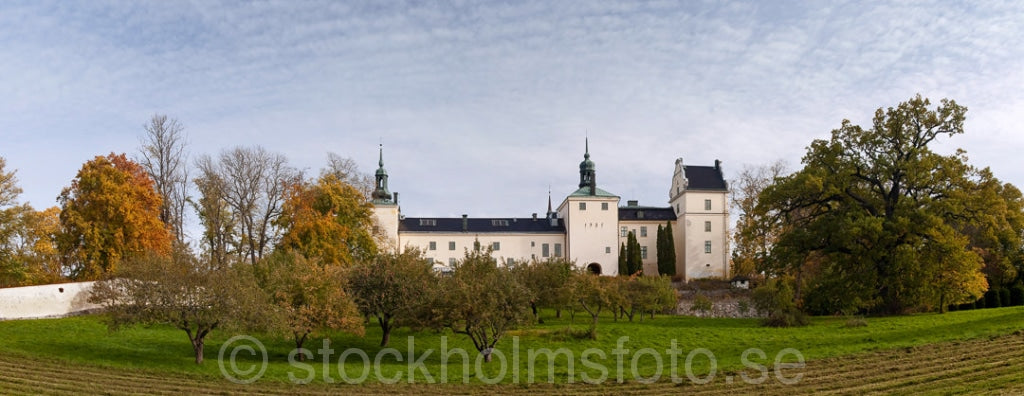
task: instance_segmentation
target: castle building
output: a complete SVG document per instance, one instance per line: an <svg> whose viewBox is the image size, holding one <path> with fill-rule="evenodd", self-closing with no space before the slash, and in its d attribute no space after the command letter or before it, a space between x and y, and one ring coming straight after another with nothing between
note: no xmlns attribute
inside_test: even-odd
<svg viewBox="0 0 1024 396"><path fill-rule="evenodd" d="M411 246L419 247L440 271L444 271L462 257L467 249L492 248L494 257L509 263L518 260L542 260L553 257L566 257L580 267L602 275L618 275L619 246L625 244L630 231L635 235L641 247L644 274L657 274L657 228L669 224L672 228L676 259L676 273L688 279L729 276L729 254L727 184L724 178L720 161L715 160L715 166L688 166L680 159L676 160L666 207L640 206L637 201L629 201L622 207L619 196L597 187L595 162L590 159L588 143L579 169L580 179L577 190L569 194L554 211L549 194L547 214L543 217L471 218L464 214L461 218L407 217L401 213L397 194L388 190L388 175L384 167L382 149L375 177L376 185L371 197L379 232L396 248Z"/></svg>

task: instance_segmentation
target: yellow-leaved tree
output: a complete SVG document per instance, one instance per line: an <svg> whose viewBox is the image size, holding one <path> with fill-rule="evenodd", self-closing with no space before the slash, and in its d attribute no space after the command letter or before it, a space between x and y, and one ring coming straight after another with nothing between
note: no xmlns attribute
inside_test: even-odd
<svg viewBox="0 0 1024 396"><path fill-rule="evenodd" d="M358 260L367 260L376 253L377 247L372 232L373 222L371 205L358 189L342 181L332 174L324 174L314 183L298 183L289 187L278 223L285 231L279 247L298 251L307 257L319 259L322 264L349 266Z"/></svg>
<svg viewBox="0 0 1024 396"><path fill-rule="evenodd" d="M72 279L81 280L97 279L106 272L113 272L121 260L150 252L162 256L170 255L171 239L166 227L159 219L162 200L153 187L153 182L142 167L122 154L112 154L105 156L98 156L84 164L77 174L70 187L64 189L58 199L61 207L60 220L63 229L58 238L58 246L65 266Z"/></svg>

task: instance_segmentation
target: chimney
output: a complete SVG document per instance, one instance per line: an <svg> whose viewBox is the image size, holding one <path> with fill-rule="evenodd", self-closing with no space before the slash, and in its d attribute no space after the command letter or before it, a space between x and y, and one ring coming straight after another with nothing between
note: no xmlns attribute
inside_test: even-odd
<svg viewBox="0 0 1024 396"><path fill-rule="evenodd" d="M469 231L468 230L468 216L467 214L463 214L462 217L462 228L463 232Z"/></svg>
<svg viewBox="0 0 1024 396"><path fill-rule="evenodd" d="M553 215L550 218L550 226L553 227L557 227L558 223L558 219L557 216Z"/></svg>
<svg viewBox="0 0 1024 396"><path fill-rule="evenodd" d="M398 192L394 192L393 195L393 200L395 204L398 204L399 193Z"/></svg>
<svg viewBox="0 0 1024 396"><path fill-rule="evenodd" d="M533 221L536 221L538 217L538 214L536 213L532 213L532 217Z"/></svg>
<svg viewBox="0 0 1024 396"><path fill-rule="evenodd" d="M637 207L638 205L638 200L628 200L627 202L627 206L630 207Z"/></svg>
<svg viewBox="0 0 1024 396"><path fill-rule="evenodd" d="M720 170L721 168L721 161L717 159L715 161L715 168L716 170Z"/></svg>

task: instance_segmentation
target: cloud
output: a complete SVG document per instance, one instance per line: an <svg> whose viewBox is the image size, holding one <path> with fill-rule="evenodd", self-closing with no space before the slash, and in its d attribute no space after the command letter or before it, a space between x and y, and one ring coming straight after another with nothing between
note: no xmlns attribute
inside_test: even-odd
<svg viewBox="0 0 1024 396"><path fill-rule="evenodd" d="M654 205L664 203L675 157L700 165L723 159L727 170L783 158L795 165L812 139L824 137L844 118L866 124L876 107L891 106L918 93L934 98L950 97L969 107L969 134L950 143L968 147L977 163L992 165L1003 180L1024 183L1024 173L1012 164L1023 141L1015 129L1021 122L1019 88L1024 80L1024 49L1015 44L1023 34L1021 4L923 3L908 4L729 2L470 2L465 4L352 2L9 3L0 7L0 82L10 94L0 98L0 128L6 141L0 151L19 172L27 200L50 202L87 158L112 151L134 151L145 120L156 111L182 120L196 153L215 153L230 146L258 144L287 155L298 168L317 169L328 151L355 158L368 170L375 168L377 143L383 141L393 190L402 192L403 210L411 214L526 215L544 210L549 183L556 201L575 187L584 136L589 135L600 182L614 192Z"/></svg>

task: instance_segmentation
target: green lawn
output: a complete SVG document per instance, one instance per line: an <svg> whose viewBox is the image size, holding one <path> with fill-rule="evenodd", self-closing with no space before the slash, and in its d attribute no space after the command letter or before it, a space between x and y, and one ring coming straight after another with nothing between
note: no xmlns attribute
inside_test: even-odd
<svg viewBox="0 0 1024 396"><path fill-rule="evenodd" d="M365 381L374 382L397 376L399 382L407 382L411 371L417 383L441 381L444 370L447 383L482 383L488 378L500 378L503 383L528 383L530 350L566 348L562 351L574 357L571 371L564 353L555 357L554 382L582 382L584 373L590 378L614 382L619 372L616 351L618 341L623 340L622 377L627 382L654 376L658 360L662 361L661 381L669 379L672 355L676 354L678 375L685 378L686 355L699 348L692 361L693 374L700 379L709 372L708 354L714 355L718 374L743 370L741 357L747 348L757 348L765 353L748 355L749 362L770 367L781 350L794 348L807 360L855 354L860 352L1004 335L1024 329L1024 307L1006 308L868 319L868 326L847 328L845 318L814 318L809 327L788 329L763 328L751 319L707 319L667 316L641 322L613 322L611 317L603 317L598 329L599 340L576 339L568 329L584 330L587 318L578 315L574 326L565 314L561 320L545 315L546 323L511 333L497 345L505 358L482 364L482 370L475 369L477 353L465 336L448 333L418 332L400 328L393 333L390 353L383 353L380 366L370 363ZM21 355L106 367L125 368L149 372L189 374L214 378L222 377L217 357L222 346L233 334L217 330L207 339L206 362L198 367L192 360L191 349L184 332L167 327L136 327L110 333L98 315L73 318L0 322L0 355ZM292 348L290 341L280 336L254 335L267 347L269 363L260 381L289 382L292 375L298 379L312 378L314 382L344 382L339 373L339 355L353 347L342 370L351 381L362 377L364 366L355 351L363 351L372 363L379 352L379 328L369 325L365 338L342 333L328 335L333 350L325 376L322 356L316 351L324 346L322 339L311 339L306 345L315 355L308 365L289 364L288 355ZM535 361L533 382L548 382L548 355L540 355ZM236 356L236 365L240 371L262 364L261 359L242 350ZM464 375L462 354L452 354L445 366L442 362L441 350L465 349L469 358L468 374ZM416 361L430 351L422 360L425 371L407 364L411 345ZM639 378L635 378L632 366L635 359ZM794 361L792 353L784 356L784 361ZM515 355L519 364L511 364ZM676 350L669 351L675 341Z"/></svg>

